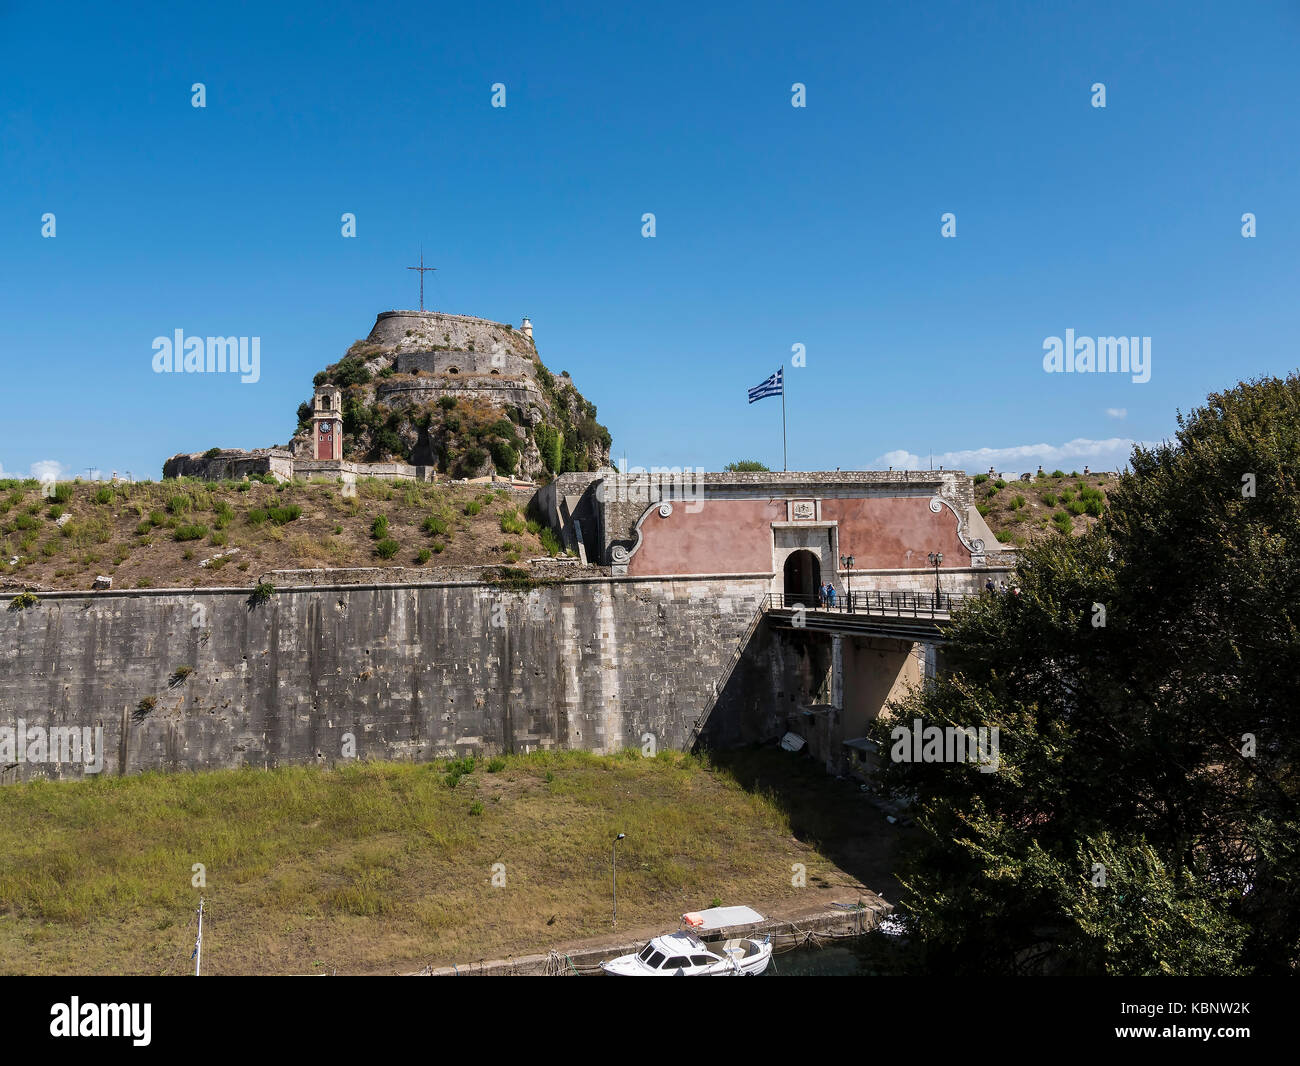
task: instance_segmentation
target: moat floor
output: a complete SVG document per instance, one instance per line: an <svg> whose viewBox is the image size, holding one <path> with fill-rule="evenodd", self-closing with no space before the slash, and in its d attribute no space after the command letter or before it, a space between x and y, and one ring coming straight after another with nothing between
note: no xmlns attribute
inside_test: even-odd
<svg viewBox="0 0 1300 1066"><path fill-rule="evenodd" d="M742 902L769 914L823 909L833 900L897 898L891 856L897 833L851 784L832 779L805 757L767 750L736 753L712 764L681 754L597 756L572 752L428 765L368 764L337 771L305 769L157 775L66 783L34 783L0 788L0 973L180 974L191 970L198 896L204 896L203 969L207 974L403 973L554 948L561 951L607 936L615 943L672 929L682 911ZM612 936L610 906L611 843L618 832L619 933Z"/></svg>

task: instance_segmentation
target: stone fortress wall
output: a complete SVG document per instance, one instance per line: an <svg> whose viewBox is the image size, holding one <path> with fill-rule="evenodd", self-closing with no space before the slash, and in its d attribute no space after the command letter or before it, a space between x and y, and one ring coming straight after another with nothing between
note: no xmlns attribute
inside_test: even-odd
<svg viewBox="0 0 1300 1066"><path fill-rule="evenodd" d="M29 610L0 612L0 726L103 728L106 773L346 763L346 734L355 740L355 759L424 761L456 754L522 753L552 747L608 752L641 745L648 732L660 747L685 747L766 591L766 581L715 575L698 578L643 581L594 576L517 592L471 583L278 587L268 602L250 607L248 588L47 593ZM83 776L75 762L56 766L18 762L0 764L0 781ZM177 684L180 666L194 671ZM141 714L141 701L156 700Z"/></svg>
<svg viewBox="0 0 1300 1066"><path fill-rule="evenodd" d="M522 330L485 319L430 311L399 311L380 312L366 342L388 349L397 354L413 353L450 352L490 355L495 349L532 366L535 350L531 340Z"/></svg>

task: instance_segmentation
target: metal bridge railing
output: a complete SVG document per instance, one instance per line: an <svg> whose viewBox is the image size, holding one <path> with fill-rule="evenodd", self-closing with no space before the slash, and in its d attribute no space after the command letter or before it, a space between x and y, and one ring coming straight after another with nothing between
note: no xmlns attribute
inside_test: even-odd
<svg viewBox="0 0 1300 1066"><path fill-rule="evenodd" d="M796 594L768 593L764 602L765 609L791 609L802 607L809 611L821 613L869 616L927 618L948 617L974 594L949 592L929 593L895 590L855 590L851 594L838 592L834 604L819 603L816 594Z"/></svg>

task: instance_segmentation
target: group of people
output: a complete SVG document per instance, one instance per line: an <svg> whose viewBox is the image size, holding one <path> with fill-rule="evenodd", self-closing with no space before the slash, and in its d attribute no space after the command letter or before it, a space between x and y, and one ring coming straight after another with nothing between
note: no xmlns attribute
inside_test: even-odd
<svg viewBox="0 0 1300 1066"><path fill-rule="evenodd" d="M818 605L824 607L834 607L836 604L836 591L833 585L829 582L818 588Z"/></svg>
<svg viewBox="0 0 1300 1066"><path fill-rule="evenodd" d="M1005 594L1009 593L1019 598L1020 592L1018 585L1013 585L1009 586L1004 578L996 585L991 576L987 580L983 590L989 593L1000 593Z"/></svg>

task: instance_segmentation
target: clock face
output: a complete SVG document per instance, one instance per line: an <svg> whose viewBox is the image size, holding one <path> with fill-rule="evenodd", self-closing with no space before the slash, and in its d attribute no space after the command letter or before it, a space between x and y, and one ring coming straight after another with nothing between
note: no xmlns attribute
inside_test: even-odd
<svg viewBox="0 0 1300 1066"><path fill-rule="evenodd" d="M322 423L320 429L321 435L324 436L329 435L331 431L331 425L328 423Z"/></svg>

